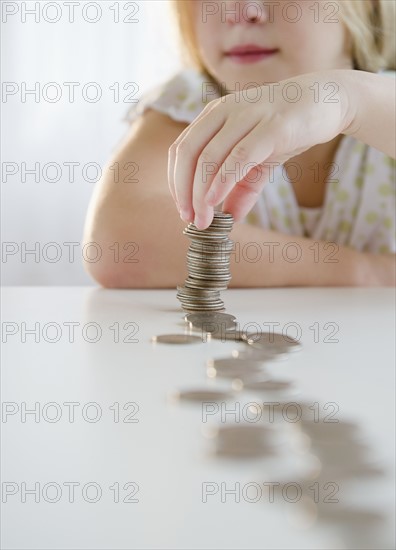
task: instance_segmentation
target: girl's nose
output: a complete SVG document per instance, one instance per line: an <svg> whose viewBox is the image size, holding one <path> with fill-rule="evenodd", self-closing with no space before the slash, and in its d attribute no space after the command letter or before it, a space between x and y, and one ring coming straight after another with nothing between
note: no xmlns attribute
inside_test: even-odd
<svg viewBox="0 0 396 550"><path fill-rule="evenodd" d="M229 1L221 2L222 20L230 24L250 24L254 23L256 24L265 22L267 18L266 10L263 2L247 0L241 0L235 1Z"/></svg>

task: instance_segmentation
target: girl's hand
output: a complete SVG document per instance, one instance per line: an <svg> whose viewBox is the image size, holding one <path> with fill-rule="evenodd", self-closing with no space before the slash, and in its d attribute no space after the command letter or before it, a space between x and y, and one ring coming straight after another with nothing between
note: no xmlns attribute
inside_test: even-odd
<svg viewBox="0 0 396 550"><path fill-rule="evenodd" d="M318 144L330 141L349 127L354 119L344 76L346 70L335 70L307 74L275 83L230 94L210 102L192 124L187 127L169 149L168 177L170 190L183 220L187 222L193 221L199 229L206 229L212 221L214 207L223 201L223 210L232 214L237 221L243 218L253 206L269 176L271 165L266 163L282 163Z"/></svg>

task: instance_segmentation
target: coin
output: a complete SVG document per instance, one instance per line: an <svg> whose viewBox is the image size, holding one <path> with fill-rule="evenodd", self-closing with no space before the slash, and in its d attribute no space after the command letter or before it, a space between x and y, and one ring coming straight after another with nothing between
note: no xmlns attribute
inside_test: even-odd
<svg viewBox="0 0 396 550"><path fill-rule="evenodd" d="M216 211L210 226L204 230L198 230L192 222L184 229L183 233L190 238L191 242L187 254L187 266L188 276L183 286L177 286L177 297L181 303L183 310L189 312L218 312L224 310L224 304L220 297L220 290L226 290L231 279L230 268L230 256L234 247L233 242L227 237L233 226L233 217L227 213Z"/></svg>
<svg viewBox="0 0 396 550"><path fill-rule="evenodd" d="M170 344L178 345L179 344L190 344L195 343L202 342L201 338L195 335L185 334L162 334L160 335L154 336L151 338L152 342Z"/></svg>
<svg viewBox="0 0 396 550"><path fill-rule="evenodd" d="M194 324L190 323L190 326L196 329L201 331L203 333L210 333L214 337L219 336L219 339L221 339L222 334L228 331L232 331L235 332L235 327L236 325L234 321L229 321L220 323L204 321L204 322Z"/></svg>
<svg viewBox="0 0 396 550"><path fill-rule="evenodd" d="M190 323L195 326L196 323L199 324L203 322L226 323L231 322L236 322L236 316L226 313L218 312L214 313L208 312L202 312L194 314L185 314L185 321Z"/></svg>
<svg viewBox="0 0 396 550"><path fill-rule="evenodd" d="M302 345L298 340L291 338L280 333L268 332L264 332L259 334L255 333L249 333L243 335L243 339L250 345L254 348L259 349L265 349L276 348L280 351L297 351L301 349Z"/></svg>
<svg viewBox="0 0 396 550"><path fill-rule="evenodd" d="M203 312L195 314L189 314L185 316L185 320L189 323L190 326L200 330L203 332L214 334L218 332L224 332L230 330L235 330L237 327L234 316L217 312Z"/></svg>
<svg viewBox="0 0 396 550"><path fill-rule="evenodd" d="M239 342L243 342L242 336L242 332L238 329L232 330L234 329L224 330L219 325L217 330L209 334L211 339L220 340L223 342L228 341Z"/></svg>

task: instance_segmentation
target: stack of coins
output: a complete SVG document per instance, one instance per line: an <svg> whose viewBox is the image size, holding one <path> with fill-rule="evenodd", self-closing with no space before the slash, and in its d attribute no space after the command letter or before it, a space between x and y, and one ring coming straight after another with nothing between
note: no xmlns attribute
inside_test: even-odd
<svg viewBox="0 0 396 550"><path fill-rule="evenodd" d="M189 312L205 311L212 312L224 310L224 304L220 297L220 290L226 290L231 277L230 270L230 256L233 251L233 242L227 237L233 226L233 218L231 214L215 211L213 220L210 226L204 230L198 230L194 224L190 223L183 233L192 239L187 254L187 262L188 276L183 286L177 286L177 297L181 302L183 310Z"/></svg>

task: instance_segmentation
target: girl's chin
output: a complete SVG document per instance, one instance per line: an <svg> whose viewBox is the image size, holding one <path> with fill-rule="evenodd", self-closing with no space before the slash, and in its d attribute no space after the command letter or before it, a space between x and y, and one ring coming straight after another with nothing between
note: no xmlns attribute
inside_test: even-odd
<svg viewBox="0 0 396 550"><path fill-rule="evenodd" d="M250 71L246 70L232 71L220 71L216 73L215 77L217 81L222 83L226 86L227 90L234 91L245 89L243 88L258 86L271 83L275 83L292 77L293 72L267 71Z"/></svg>
<svg viewBox="0 0 396 550"><path fill-rule="evenodd" d="M227 82L232 82L237 81L242 82L242 78L246 83L253 82L277 82L295 76L296 71L288 67L272 66L260 62L252 64L236 64L230 63L228 59L223 59L219 64L217 68L211 71L218 81Z"/></svg>

